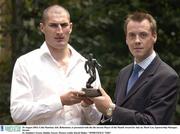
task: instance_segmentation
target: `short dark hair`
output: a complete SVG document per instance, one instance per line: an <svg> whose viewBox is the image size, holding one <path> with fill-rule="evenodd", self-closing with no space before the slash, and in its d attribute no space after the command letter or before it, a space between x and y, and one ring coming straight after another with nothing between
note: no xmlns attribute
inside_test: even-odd
<svg viewBox="0 0 180 134"><path fill-rule="evenodd" d="M128 15L125 21L124 26L124 31L126 35L127 33L127 26L130 21L134 21L141 22L144 20L148 20L150 22L151 32L153 33L157 33L157 27L156 20L152 17L153 16L148 13L144 12L139 12L137 11L133 13Z"/></svg>
<svg viewBox="0 0 180 134"><path fill-rule="evenodd" d="M48 16L48 11L52 8L57 7L55 8L60 8L66 12L68 16L68 17L70 21L70 14L68 10L63 7L59 5L55 4L56 5L52 5L50 6L45 9L44 10L42 15L41 22L43 23L47 20Z"/></svg>

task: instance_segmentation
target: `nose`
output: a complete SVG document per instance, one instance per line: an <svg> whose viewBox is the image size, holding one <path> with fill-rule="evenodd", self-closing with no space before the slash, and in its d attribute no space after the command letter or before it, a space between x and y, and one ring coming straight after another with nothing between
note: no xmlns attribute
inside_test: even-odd
<svg viewBox="0 0 180 134"><path fill-rule="evenodd" d="M136 35L135 42L138 43L140 42L140 39L139 35Z"/></svg>
<svg viewBox="0 0 180 134"><path fill-rule="evenodd" d="M58 23L57 29L57 33L63 33L62 26L59 24Z"/></svg>

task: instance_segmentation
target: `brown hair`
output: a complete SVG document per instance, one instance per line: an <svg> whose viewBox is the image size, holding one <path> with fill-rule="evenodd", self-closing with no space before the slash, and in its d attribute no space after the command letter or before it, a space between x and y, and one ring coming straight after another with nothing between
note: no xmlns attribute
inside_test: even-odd
<svg viewBox="0 0 180 134"><path fill-rule="evenodd" d="M153 16L149 14L144 12L135 12L133 13L128 15L125 21L124 26L124 31L126 35L127 33L127 26L130 21L134 21L141 22L144 20L148 20L150 22L151 30L152 33L157 33L157 27L156 20L152 17Z"/></svg>

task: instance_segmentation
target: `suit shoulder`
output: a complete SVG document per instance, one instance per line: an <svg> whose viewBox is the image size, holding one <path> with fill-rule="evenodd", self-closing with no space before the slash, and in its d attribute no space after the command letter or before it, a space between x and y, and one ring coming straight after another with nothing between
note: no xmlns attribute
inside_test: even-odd
<svg viewBox="0 0 180 134"><path fill-rule="evenodd" d="M132 63L122 68L119 72L119 74L127 71L128 70L130 70L132 68L133 64Z"/></svg>
<svg viewBox="0 0 180 134"><path fill-rule="evenodd" d="M166 63L164 62L163 61L160 65L158 70L160 71L158 72L162 72L166 74L167 76L168 74L171 75L178 76L177 72L170 66Z"/></svg>

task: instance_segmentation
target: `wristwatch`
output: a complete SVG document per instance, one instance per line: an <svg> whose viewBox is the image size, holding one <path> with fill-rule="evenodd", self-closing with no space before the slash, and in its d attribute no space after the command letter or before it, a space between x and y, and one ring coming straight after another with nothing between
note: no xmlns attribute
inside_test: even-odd
<svg viewBox="0 0 180 134"><path fill-rule="evenodd" d="M115 104L113 102L112 105L111 103L109 107L106 111L106 115L110 117L112 116L113 111L115 108Z"/></svg>

